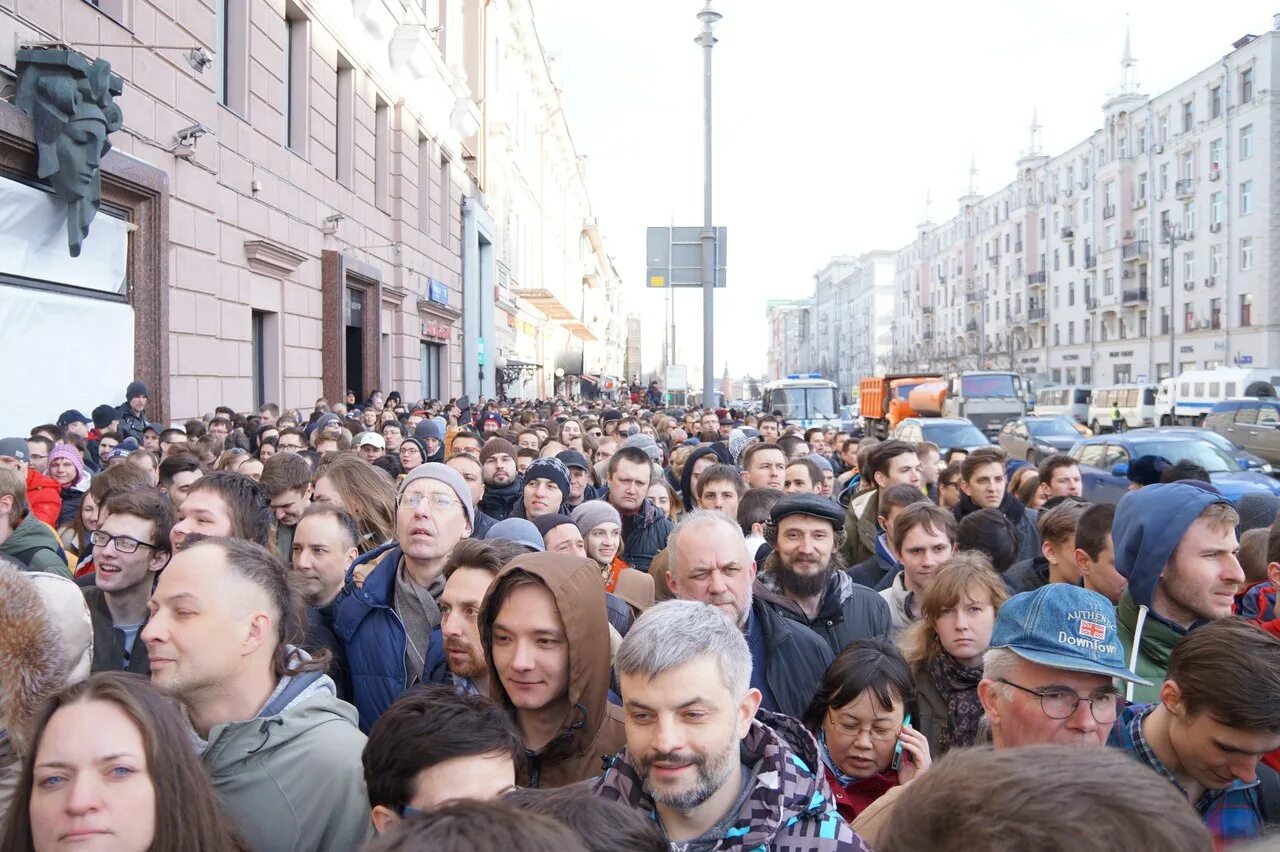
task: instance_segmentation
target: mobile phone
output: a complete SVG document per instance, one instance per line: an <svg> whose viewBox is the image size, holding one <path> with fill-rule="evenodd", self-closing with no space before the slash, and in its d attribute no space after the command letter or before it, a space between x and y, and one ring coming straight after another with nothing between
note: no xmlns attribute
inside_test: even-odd
<svg viewBox="0 0 1280 852"><path fill-rule="evenodd" d="M896 771L899 769L901 763L903 747L900 735L895 745L895 749L890 768ZM909 712L904 718L903 727L910 726L912 716Z"/></svg>

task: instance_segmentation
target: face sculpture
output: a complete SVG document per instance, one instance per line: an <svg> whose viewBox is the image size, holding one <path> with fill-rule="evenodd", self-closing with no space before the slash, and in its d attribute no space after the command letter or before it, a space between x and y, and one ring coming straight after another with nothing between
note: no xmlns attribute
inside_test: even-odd
<svg viewBox="0 0 1280 852"><path fill-rule="evenodd" d="M44 49L23 49L18 54L19 82L15 102L33 118L38 153L37 176L47 181L67 206L68 243L71 256L77 257L101 202L101 158L112 147L108 135L122 126L122 113L113 98L122 93L123 82L120 76L111 72L109 63L102 59L93 60L72 51Z"/></svg>

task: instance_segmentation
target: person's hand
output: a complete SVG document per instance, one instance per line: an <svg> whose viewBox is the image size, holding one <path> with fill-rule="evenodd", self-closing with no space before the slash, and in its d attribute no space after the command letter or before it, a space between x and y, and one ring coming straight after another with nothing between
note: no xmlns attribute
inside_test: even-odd
<svg viewBox="0 0 1280 852"><path fill-rule="evenodd" d="M898 770L899 782L905 784L927 771L931 765L931 759L928 741L922 733L909 725L904 725L899 735L903 748L903 757Z"/></svg>

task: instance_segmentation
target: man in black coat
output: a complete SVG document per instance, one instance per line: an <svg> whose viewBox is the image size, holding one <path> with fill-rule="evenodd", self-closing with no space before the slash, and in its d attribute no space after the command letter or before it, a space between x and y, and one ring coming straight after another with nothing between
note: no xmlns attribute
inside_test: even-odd
<svg viewBox="0 0 1280 852"><path fill-rule="evenodd" d="M833 655L826 643L809 629L779 615L754 594L756 567L748 552L740 529L720 511L698 510L685 514L671 536L667 548L669 557L666 580L677 598L696 600L716 606L732 619L745 634L752 656L751 685L761 691L763 709L799 718L807 707Z"/></svg>

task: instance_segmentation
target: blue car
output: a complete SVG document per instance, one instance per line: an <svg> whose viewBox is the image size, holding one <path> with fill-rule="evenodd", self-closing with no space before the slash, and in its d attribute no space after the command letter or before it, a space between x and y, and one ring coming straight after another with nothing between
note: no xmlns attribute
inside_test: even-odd
<svg viewBox="0 0 1280 852"><path fill-rule="evenodd" d="M1135 458L1145 455L1159 456L1172 463L1187 460L1199 465L1208 471L1214 485L1233 503L1247 493L1265 493L1280 496L1280 481L1263 474L1244 470L1242 463L1201 436L1193 434L1177 434L1143 430L1125 433L1100 435L1077 442L1069 453L1079 464L1083 482L1084 497L1091 502L1117 502L1127 492L1129 483L1126 477L1129 463Z"/></svg>

